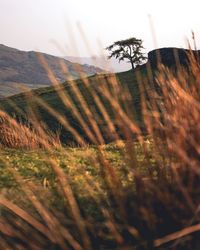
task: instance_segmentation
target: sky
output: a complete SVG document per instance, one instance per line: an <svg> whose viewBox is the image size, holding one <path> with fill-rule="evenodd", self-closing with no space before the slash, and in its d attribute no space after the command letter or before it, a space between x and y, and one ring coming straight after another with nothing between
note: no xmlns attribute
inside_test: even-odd
<svg viewBox="0 0 200 250"><path fill-rule="evenodd" d="M0 43L12 47L27 51L31 50L35 50L55 55L62 56L66 55L71 56L85 56L96 55L102 53L103 49L115 41L132 37L143 39L146 52L159 47L187 47L186 38L191 40L191 29L195 32L197 46L200 50L200 21L198 0L192 0L188 1L184 0L112 0L0 0Z"/></svg>

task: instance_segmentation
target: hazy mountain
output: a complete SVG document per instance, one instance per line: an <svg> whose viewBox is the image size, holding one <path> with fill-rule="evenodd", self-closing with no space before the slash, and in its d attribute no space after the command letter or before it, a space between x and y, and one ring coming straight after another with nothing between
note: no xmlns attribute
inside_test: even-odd
<svg viewBox="0 0 200 250"><path fill-rule="evenodd" d="M17 93L22 91L21 86L24 85L30 88L37 88L43 86L47 86L51 85L51 81L49 79L46 71L41 63L40 64L39 56L43 57L56 77L59 82L63 82L66 80L67 74L63 72L60 66L61 62L66 66L69 72L68 74L75 79L79 78L79 74L77 71L77 66L80 72L88 76L98 73L104 72L99 68L93 66L85 65L80 65L76 63L71 62L62 58L42 53L32 51L28 52L22 51L2 45L0 45L0 95L5 96Z"/></svg>
<svg viewBox="0 0 200 250"><path fill-rule="evenodd" d="M131 65L130 63L122 62L119 63L118 59L112 58L108 60L106 57L100 56L86 57L82 57L66 56L64 58L72 62L78 63L82 64L93 65L100 68L104 69L111 72L121 72L126 71L131 69Z"/></svg>

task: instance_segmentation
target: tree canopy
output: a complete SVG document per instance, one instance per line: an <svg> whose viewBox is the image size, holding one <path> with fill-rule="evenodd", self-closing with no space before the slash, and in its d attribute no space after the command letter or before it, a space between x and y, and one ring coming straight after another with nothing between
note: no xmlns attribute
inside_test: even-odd
<svg viewBox="0 0 200 250"><path fill-rule="evenodd" d="M132 69L134 69L137 65L141 65L145 60L146 58L142 52L142 48L143 50L144 48L142 44L142 40L134 37L127 39L114 42L114 43L106 48L110 53L110 54L108 57L109 59L113 57L114 57L117 59L119 59L119 62L127 59L128 62L131 63Z"/></svg>

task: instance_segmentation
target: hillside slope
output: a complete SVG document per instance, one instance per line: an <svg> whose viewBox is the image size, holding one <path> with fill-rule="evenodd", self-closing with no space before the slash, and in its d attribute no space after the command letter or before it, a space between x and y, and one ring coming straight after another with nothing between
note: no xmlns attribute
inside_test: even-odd
<svg viewBox="0 0 200 250"><path fill-rule="evenodd" d="M66 118L72 128L79 132L79 133L86 141L91 143L91 141L86 134L82 125L74 114L75 109L81 114L82 118L92 132L95 133L89 120L87 112L80 100L84 100L92 115L92 119L96 121L101 132L106 142L113 140L113 135L108 133L107 124L97 104L94 99L93 93L98 96L110 118L115 124L116 114L113 110L109 100L105 97L101 87L109 86L113 80L114 82L116 76L118 79L119 85L123 90L125 87L132 96L129 102L130 109L133 111L135 106L138 115L139 111L139 100L138 89L134 73L131 71L122 73L115 75L111 75L113 74L92 76L88 78L89 86L87 86L83 83L83 79L79 79L74 82L67 82L59 86L56 92L53 87L46 87L31 91L33 95L31 99L29 93L23 93L1 100L0 101L0 109L4 110L11 115L18 118L21 122L29 118L30 110L30 106L34 107L40 121L44 121L47 126L47 128L55 133L59 130L62 142L67 144L75 141L72 134L60 124L60 122L41 105L37 101L34 97L35 96L46 103L55 111L62 115L62 117ZM59 95L64 93L68 95L68 99L72 99L72 104L67 107L63 102L59 96ZM75 85L82 97L79 99L72 86ZM116 91L110 86L112 89L111 94ZM136 119L139 120L139 115ZM118 99L121 99L120 95Z"/></svg>
<svg viewBox="0 0 200 250"><path fill-rule="evenodd" d="M40 62L39 58L41 55L54 73L58 81L61 83L65 81L67 76L63 71L60 65L61 61L67 68L69 72L68 75L75 79L80 77L76 67L80 67L80 72L88 76L92 75L96 73L100 73L104 71L99 68L93 66L85 65L80 65L61 58L42 53L32 51L28 52L22 51L2 45L0 45L0 95L6 96L22 92L21 85L31 88L38 88L42 86L47 86L51 84L46 71L43 66Z"/></svg>
<svg viewBox="0 0 200 250"><path fill-rule="evenodd" d="M128 115L130 117L134 117L140 127L143 128L143 119L141 114L140 97L137 77L139 76L140 80L146 83L146 88L147 90L153 86L157 87L155 80L155 75L157 71L157 54L160 54L162 61L166 66L171 67L176 70L176 61L173 56L174 48L168 48L150 52L147 64L141 66L133 71L129 71L116 74L108 74L92 76L86 79L79 79L74 82L67 82L59 86L57 91L51 87L37 89L32 92L33 96L31 100L28 93L19 94L0 101L0 108L4 110L10 114L23 120L24 118L22 114L24 112L27 119L30 110L29 107L33 104L33 102L41 121L42 119L47 125L48 129L54 132L60 130L62 143L63 142L67 144L73 142L74 142L74 137L68 129L64 128L56 118L46 110L44 106L41 106L36 99L38 98L48 104L53 110L57 112L68 121L70 126L76 130L83 137L89 142L91 142L87 135L83 126L74 114L74 110L76 110L81 114L82 118L92 133L95 133L94 128L89 120L91 118L85 109L82 101L84 101L91 113L92 119L96 122L103 137L106 142L112 141L114 137L107 128L108 123L107 122L95 99L94 94L99 98L116 128L118 134L124 134L124 131L121 131L119 119L121 119L119 115L120 110L113 106L113 101L111 102L106 96L105 86L109 89L113 100L117 100ZM176 49L175 50L178 54L180 64L185 65L187 60L187 51ZM59 95L64 93L69 96L67 98L72 100L72 105L65 106L59 96ZM153 76L153 82L148 80L148 66L151 65ZM74 89L74 84L79 93L79 98ZM89 81L87 85L84 84L85 81ZM19 108L23 112L19 114ZM115 79L117 79L118 84L116 85ZM35 95L37 98L33 99Z"/></svg>

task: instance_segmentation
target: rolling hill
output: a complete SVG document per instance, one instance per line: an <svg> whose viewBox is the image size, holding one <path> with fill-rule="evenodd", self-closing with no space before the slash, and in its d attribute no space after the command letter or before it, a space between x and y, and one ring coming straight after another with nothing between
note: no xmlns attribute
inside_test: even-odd
<svg viewBox="0 0 200 250"><path fill-rule="evenodd" d="M116 75L107 74L109 75L102 75L92 76L87 79L89 83L88 87L83 83L83 79L79 79L74 82L67 82L57 87L57 91L52 87L40 88L32 91L32 94L49 105L52 109L60 114L67 119L71 127L80 133L88 143L92 143L85 133L84 129L80 122L74 114L74 110L77 109L85 123L88 125L90 130L94 133L92 126L89 121L87 113L80 100L80 99L84 99L90 110L92 118L96 121L106 142L113 140L113 135L109 134L107 127L107 123L97 105L91 92L96 94L102 102L109 116L114 121L116 115L109 102L104 96L104 92L101 90L101 86L109 85ZM48 111L44 107L37 103L37 101L32 95L31 99L28 92L12 96L8 98L0 100L0 109L4 110L9 114L26 123L26 119L30 120L29 116L30 112L29 107L34 106L40 121L44 121L47 126L47 129L55 133L58 131L61 133L61 141L66 144L74 142L74 138L72 134L61 125L59 121ZM126 87L132 96L129 105L132 111L134 106L137 111L137 116L139 113L139 99L138 90L134 73L131 71L117 74L118 80L123 89ZM66 107L58 94L66 93L71 100L73 104ZM75 85L82 97L79 99L75 93L72 85ZM139 115L136 119L139 120Z"/></svg>
<svg viewBox="0 0 200 250"><path fill-rule="evenodd" d="M154 80L155 74L157 72L159 60L158 59L158 53L162 63L167 66L176 69L177 61L183 66L187 65L187 51L182 49L167 48L151 51L148 55L148 63L138 67L133 71L129 71L115 74L102 74L93 76L83 79L79 79L74 82L66 82L57 87L57 91L52 87L41 88L36 90L33 90L31 94L32 98L30 98L30 93L24 93L13 96L0 101L0 108L4 110L11 115L15 116L22 121L26 120L30 111L29 106L34 104L34 106L41 120L45 122L49 130L55 132L60 130L62 142L67 144L75 141L71 132L67 129L42 105L36 100L38 98L48 104L50 108L66 118L70 126L74 129L89 142L91 143L91 141L88 137L83 126L74 114L74 110L76 110L81 114L84 121L92 132L95 133L93 128L89 120L91 117L96 121L102 135L103 135L105 142L109 142L113 140L113 135L108 132L106 119L103 115L100 107L97 103L93 94L95 94L103 104L105 109L115 126L118 134L124 134L120 132L119 115L119 110L115 108L106 96L104 85L109 89L112 97L121 103L121 107L125 110L128 116L134 116L134 120L136 120L141 128L143 127L143 122L141 114L139 87L138 89L137 79L138 74L141 79L147 81L147 89L153 87L151 86L157 87ZM72 101L73 104L64 105L59 95L65 93ZM153 82L148 81L148 66L151 66L153 75ZM90 112L90 116L83 106L83 99ZM119 85L112 85L116 76ZM196 54L200 55L199 51L195 51ZM73 90L75 87L78 92ZM87 81L87 85L83 82ZM79 93L79 97L75 92ZM22 113L19 112L20 109Z"/></svg>
<svg viewBox="0 0 200 250"><path fill-rule="evenodd" d="M8 47L4 45L0 45L0 95L7 96L22 92L21 86L25 86L31 89L51 85L51 81L49 80L48 75L46 71L38 58L42 56L51 69L54 73L57 80L61 83L65 81L67 76L68 75L75 79L79 78L80 76L76 69L78 66L81 73L83 73L88 76L98 73L104 72L99 68L94 66L84 65L80 65L61 58L46 54L32 51L27 52ZM60 66L61 62L66 66L69 71L67 75Z"/></svg>

